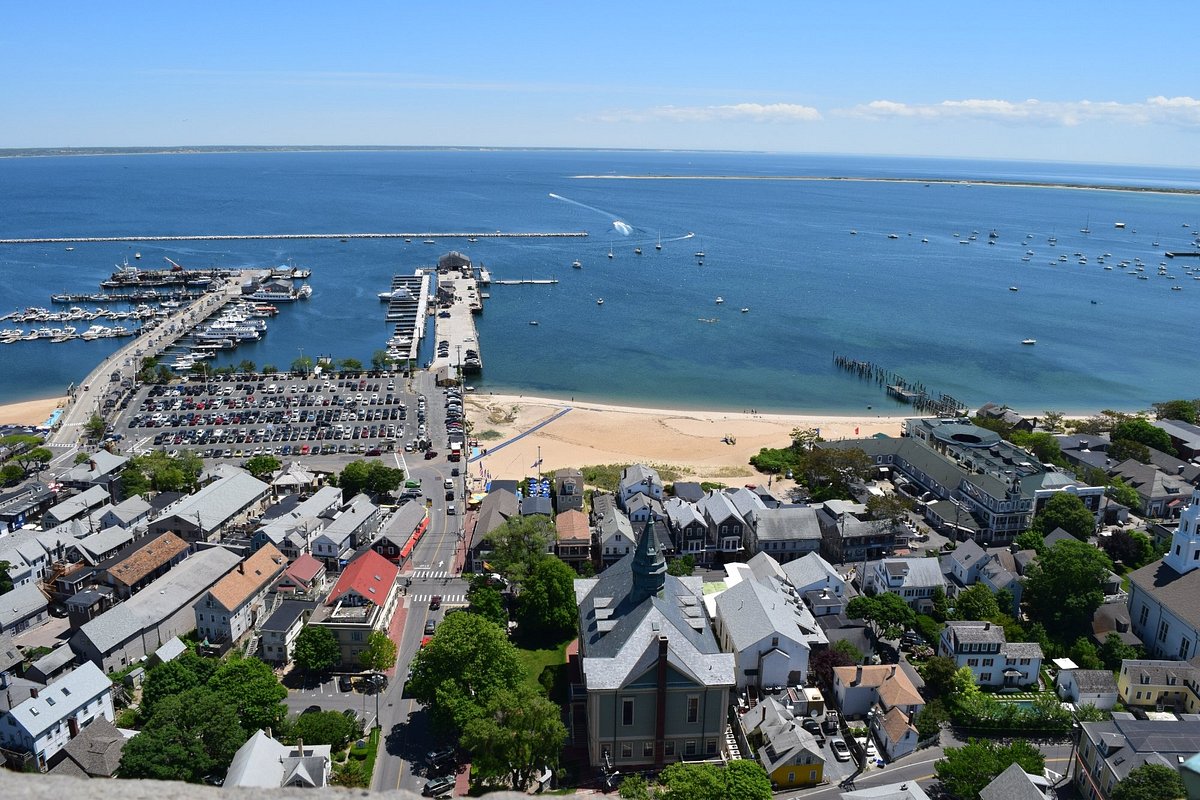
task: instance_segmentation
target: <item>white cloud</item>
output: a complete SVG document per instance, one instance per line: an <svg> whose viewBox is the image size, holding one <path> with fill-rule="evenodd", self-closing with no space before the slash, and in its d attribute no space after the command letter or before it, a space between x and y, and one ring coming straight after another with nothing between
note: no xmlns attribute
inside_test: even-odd
<svg viewBox="0 0 1200 800"><path fill-rule="evenodd" d="M948 100L933 104L911 104L886 100L879 100L833 112L838 115L877 119L906 118L935 120L958 119L977 119L1008 123L1030 123L1047 126L1072 126L1095 121L1103 121L1136 124L1169 124L1188 127L1200 126L1200 100L1189 97L1168 97L1156 96L1143 102L1121 103L1112 101L1096 102L1087 100L1071 101L1040 101L1036 99L1017 101L990 99Z"/></svg>
<svg viewBox="0 0 1200 800"><path fill-rule="evenodd" d="M680 106L668 105L644 109L612 111L600 114L599 119L605 122L637 122L658 121L681 122L744 121L771 123L820 121L823 117L817 109L803 105L783 103L764 104L754 103L739 103L737 104L698 106Z"/></svg>

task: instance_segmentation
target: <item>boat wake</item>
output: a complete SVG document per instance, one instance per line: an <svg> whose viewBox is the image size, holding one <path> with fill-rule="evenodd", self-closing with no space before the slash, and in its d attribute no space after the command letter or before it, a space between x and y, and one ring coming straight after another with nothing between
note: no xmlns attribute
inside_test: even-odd
<svg viewBox="0 0 1200 800"><path fill-rule="evenodd" d="M613 228L623 236L629 237L634 231L634 228L614 214L605 210L570 199L554 193L549 193L549 197L595 212L609 219Z"/></svg>

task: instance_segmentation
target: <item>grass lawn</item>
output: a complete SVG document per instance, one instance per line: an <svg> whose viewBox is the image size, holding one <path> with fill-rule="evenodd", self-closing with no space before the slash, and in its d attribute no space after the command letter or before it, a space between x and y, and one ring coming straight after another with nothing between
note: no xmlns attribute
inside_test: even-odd
<svg viewBox="0 0 1200 800"><path fill-rule="evenodd" d="M570 640L559 643L554 648L538 649L518 648L517 652L525 669L525 684L534 689L543 688L542 677L544 672L548 670L555 674L549 689L550 698L558 702L562 702L556 697L560 692L564 695L566 690L565 681L560 679L565 673L566 658L565 651Z"/></svg>

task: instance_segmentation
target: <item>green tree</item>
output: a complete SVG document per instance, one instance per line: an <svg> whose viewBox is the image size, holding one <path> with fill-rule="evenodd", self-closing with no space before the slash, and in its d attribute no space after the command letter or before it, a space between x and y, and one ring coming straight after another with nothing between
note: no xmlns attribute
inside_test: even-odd
<svg viewBox="0 0 1200 800"><path fill-rule="evenodd" d="M925 683L925 687L929 695L934 698L945 698L950 696L954 690L956 674L958 670L957 663L953 658L946 656L933 656L925 661L924 665L918 668Z"/></svg>
<svg viewBox="0 0 1200 800"><path fill-rule="evenodd" d="M503 629L479 615L458 613L447 615L428 644L416 653L411 666L413 676L407 687L407 695L430 707L433 723L445 731L462 730L466 722L482 713L483 705L493 692L510 692L524 680L524 668L516 651Z"/></svg>
<svg viewBox="0 0 1200 800"><path fill-rule="evenodd" d="M262 375L273 375L278 373L279 371L278 367L272 364L264 364L261 369Z"/></svg>
<svg viewBox="0 0 1200 800"><path fill-rule="evenodd" d="M935 699L925 705L917 714L914 719L914 725L917 730L919 738L923 740L937 735L940 731L943 724L949 721L949 714L943 701Z"/></svg>
<svg viewBox="0 0 1200 800"><path fill-rule="evenodd" d="M721 769L713 764L681 762L669 764L660 774L658 780L660 787L659 800L725 800L725 777Z"/></svg>
<svg viewBox="0 0 1200 800"><path fill-rule="evenodd" d="M1045 411L1039 427L1051 433L1058 433L1064 431L1064 416L1063 412L1053 411Z"/></svg>
<svg viewBox="0 0 1200 800"><path fill-rule="evenodd" d="M387 466L380 461L356 459L347 464L331 483L342 489L344 498L348 500L358 494L363 493L377 497L393 492L404 482L405 474L402 469Z"/></svg>
<svg viewBox="0 0 1200 800"><path fill-rule="evenodd" d="M870 495L865 504L868 512L873 519L886 522L893 526L903 521L912 507L912 502L900 494L889 494L885 495Z"/></svg>
<svg viewBox="0 0 1200 800"><path fill-rule="evenodd" d="M1124 779L1118 783L1112 792L1112 800L1176 800L1187 796L1186 788L1177 770L1160 764L1144 764L1131 770Z"/></svg>
<svg viewBox="0 0 1200 800"><path fill-rule="evenodd" d="M13 456L10 460L22 468L26 474L44 469L53 459L53 452L45 447L35 447Z"/></svg>
<svg viewBox="0 0 1200 800"><path fill-rule="evenodd" d="M1138 510L1141 506L1141 500L1138 492L1119 477L1114 477L1109 484L1106 490L1106 494L1115 501L1128 508Z"/></svg>
<svg viewBox="0 0 1200 800"><path fill-rule="evenodd" d="M203 461L189 450L181 450L175 457L162 450L131 458L122 473L122 486L126 496L154 491L190 492L197 488L199 476L203 468Z"/></svg>
<svg viewBox="0 0 1200 800"><path fill-rule="evenodd" d="M645 778L639 773L628 773L622 780L618 794L622 800L651 800L650 788Z"/></svg>
<svg viewBox="0 0 1200 800"><path fill-rule="evenodd" d="M14 589L14 583L10 575L11 563L4 560L0 560L0 595L4 594Z"/></svg>
<svg viewBox="0 0 1200 800"><path fill-rule="evenodd" d="M1050 432L1028 432L1014 431L1008 438L1012 443L1029 451L1042 463L1065 464L1058 440Z"/></svg>
<svg viewBox="0 0 1200 800"><path fill-rule="evenodd" d="M1126 569L1136 569L1155 559L1156 555L1154 545L1147 535L1140 532L1119 528L1103 539L1102 544L1104 550L1114 562L1120 561Z"/></svg>
<svg viewBox="0 0 1200 800"><path fill-rule="evenodd" d="M282 702L287 696L287 692L269 665L256 658L243 658L234 656L220 665L208 681L208 686L222 696L248 730L254 730L278 727L281 720L286 717L287 710Z"/></svg>
<svg viewBox="0 0 1200 800"><path fill-rule="evenodd" d="M363 364L360 360L353 358L346 358L339 361L339 371L344 372L359 372L363 371Z"/></svg>
<svg viewBox="0 0 1200 800"><path fill-rule="evenodd" d="M558 706L527 685L521 684L514 691L492 693L482 707L480 715L468 721L464 727L461 743L472 755L472 768L483 781L497 781L522 790L529 785L535 775L545 766L555 766L567 732L561 720L561 711Z"/></svg>
<svg viewBox="0 0 1200 800"><path fill-rule="evenodd" d="M1078 496L1067 492L1056 492L1046 503L1042 510L1034 516L1030 529L1045 536L1060 528L1081 541L1086 541L1095 531L1095 519L1092 513Z"/></svg>
<svg viewBox="0 0 1200 800"><path fill-rule="evenodd" d="M1196 424L1197 420L1198 406L1200 406L1200 401L1175 400L1166 402L1153 404L1158 420L1170 419L1182 421L1191 424Z"/></svg>
<svg viewBox="0 0 1200 800"><path fill-rule="evenodd" d="M253 456L245 462L244 467L252 476L261 480L266 480L276 471L280 469L281 463L279 459L272 455L268 455L263 454Z"/></svg>
<svg viewBox="0 0 1200 800"><path fill-rule="evenodd" d="M117 773L119 778L147 778L161 780L177 780L199 783L205 776L224 773L238 748L246 741L249 735L239 722L237 712L222 694L202 686L164 698L141 732L126 743Z"/></svg>
<svg viewBox="0 0 1200 800"><path fill-rule="evenodd" d="M546 517L540 515L528 516L517 515L510 518L502 525L487 534L485 538L492 548L488 561L503 575L511 581L519 585L531 574L534 566L548 556L547 551L556 535L553 523Z"/></svg>
<svg viewBox="0 0 1200 800"><path fill-rule="evenodd" d="M517 598L517 618L522 634L556 642L575 633L577 625L577 608L574 591L575 572L557 557L547 557L536 562L525 581Z"/></svg>
<svg viewBox="0 0 1200 800"><path fill-rule="evenodd" d="M746 759L735 759L728 762L724 769L726 780L725 800L770 800L772 796L771 780L765 770L758 762Z"/></svg>
<svg viewBox="0 0 1200 800"><path fill-rule="evenodd" d="M1114 439L1107 449L1107 456L1116 464L1131 459L1144 464L1150 463L1151 459L1150 449L1146 444L1129 439Z"/></svg>
<svg viewBox="0 0 1200 800"><path fill-rule="evenodd" d="M254 361L246 359L242 359L239 363L237 368L240 373L249 374L256 372L256 365Z"/></svg>
<svg viewBox="0 0 1200 800"><path fill-rule="evenodd" d="M162 700L200 686L201 682L193 671L181 658L157 665L148 671L142 690L140 714L145 721L150 718Z"/></svg>
<svg viewBox="0 0 1200 800"><path fill-rule="evenodd" d="M1016 537L1015 542L1019 549L1024 550L1033 550L1039 553L1045 549L1044 535L1034 530L1026 530Z"/></svg>
<svg viewBox="0 0 1200 800"><path fill-rule="evenodd" d="M340 712L333 711L300 714L292 723L289 739L292 742L302 741L307 745L331 745L335 750L341 748L355 735L357 728L356 722Z"/></svg>
<svg viewBox="0 0 1200 800"><path fill-rule="evenodd" d="M501 593L494 587L489 584L484 576L478 576L472 582L467 593L468 611L479 615L506 630L509 619Z"/></svg>
<svg viewBox="0 0 1200 800"><path fill-rule="evenodd" d="M1108 634L1098 650L1099 659L1103 662L1104 668L1114 672L1119 670L1123 661L1127 659L1135 659L1143 657L1140 647L1125 644L1118 633L1113 632Z"/></svg>
<svg viewBox="0 0 1200 800"><path fill-rule="evenodd" d="M364 670L382 672L393 667L396 661L397 653L397 646L386 633L379 631L373 631L368 637L367 645L359 655L359 661Z"/></svg>
<svg viewBox="0 0 1200 800"><path fill-rule="evenodd" d="M386 350L381 349L373 351L371 359L371 366L374 371L382 371L387 369L393 364L393 360L389 357Z"/></svg>
<svg viewBox="0 0 1200 800"><path fill-rule="evenodd" d="M301 356L292 361L290 367L290 372L300 375L306 376L312 373L314 367L314 363L312 357Z"/></svg>
<svg viewBox="0 0 1200 800"><path fill-rule="evenodd" d="M853 618L862 619L872 624L878 636L885 638L897 638L905 629L915 624L916 614L899 595L888 592L874 597L861 595L851 600L847 606L847 615Z"/></svg>
<svg viewBox="0 0 1200 800"><path fill-rule="evenodd" d="M85 424L84 429L87 436L92 440L97 441L103 437L107 429L107 424L103 417L96 413L93 413Z"/></svg>
<svg viewBox="0 0 1200 800"><path fill-rule="evenodd" d="M958 620L990 621L999 616L1001 611L994 594L985 584L977 583L960 592L955 599L955 615Z"/></svg>
<svg viewBox="0 0 1200 800"><path fill-rule="evenodd" d="M0 482L7 486L18 482L24 478L26 473L19 465L10 462L4 464L0 469Z"/></svg>
<svg viewBox="0 0 1200 800"><path fill-rule="evenodd" d="M86 463L92 459L92 454L86 451L78 451L73 458L73 464L76 465Z"/></svg>
<svg viewBox="0 0 1200 800"><path fill-rule="evenodd" d="M1074 642L1068 652L1068 656L1075 664L1084 669L1100 669L1104 667L1096 647L1088 637L1080 636Z"/></svg>
<svg viewBox="0 0 1200 800"><path fill-rule="evenodd" d="M1169 455L1176 455L1168 433L1164 430L1155 426L1148 420L1143 417L1131 417L1121 421L1112 429L1111 436L1112 441L1125 439L1132 440Z"/></svg>
<svg viewBox="0 0 1200 800"><path fill-rule="evenodd" d="M323 673L335 667L341 661L341 649L336 637L328 628L318 625L307 625L296 638L293 658L296 664L307 673Z"/></svg>
<svg viewBox="0 0 1200 800"><path fill-rule="evenodd" d="M1030 619L1041 624L1052 639L1060 641L1071 641L1090 630L1091 617L1104 599L1102 584L1106 580L1113 564L1103 552L1082 542L1062 539L1026 568L1023 601Z"/></svg>
<svg viewBox="0 0 1200 800"><path fill-rule="evenodd" d="M841 666L850 666L861 663L862 654L858 652L858 658L853 657L838 645L846 644L857 653L857 648L844 640L840 640L833 646L815 651L811 654L809 662L810 669L816 678L818 684L832 690L834 669Z"/></svg>
<svg viewBox="0 0 1200 800"><path fill-rule="evenodd" d="M690 576L694 573L695 565L695 560L693 556L689 554L672 559L668 563L668 574L678 577L683 577Z"/></svg>
<svg viewBox="0 0 1200 800"><path fill-rule="evenodd" d="M971 739L965 746L946 748L944 758L935 764L935 772L942 785L948 793L961 800L977 800L982 789L1002 772L1014 763L1019 764L1024 771L1033 775L1042 775L1045 767L1045 758L1035 747L1025 740L1017 740L1007 745L1000 742Z"/></svg>

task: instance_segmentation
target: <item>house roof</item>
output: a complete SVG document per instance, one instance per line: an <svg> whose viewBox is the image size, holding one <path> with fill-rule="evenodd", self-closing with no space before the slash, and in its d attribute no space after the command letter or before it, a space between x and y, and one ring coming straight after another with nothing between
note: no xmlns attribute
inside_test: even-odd
<svg viewBox="0 0 1200 800"><path fill-rule="evenodd" d="M154 657L161 663L165 663L173 660L183 654L188 649L179 637L175 636L170 639L160 647L153 653Z"/></svg>
<svg viewBox="0 0 1200 800"><path fill-rule="evenodd" d="M17 587L0 596L0 630L6 630L20 621L28 617L45 610L48 605L48 599L38 586L37 582L30 582Z"/></svg>
<svg viewBox="0 0 1200 800"><path fill-rule="evenodd" d="M1008 658L1017 658L1040 659L1044 658L1044 654L1039 644L1034 642L1007 642L1001 646L1000 654Z"/></svg>
<svg viewBox="0 0 1200 800"><path fill-rule="evenodd" d="M126 525L131 521L140 517L148 514L152 508L149 502L144 499L139 495L135 495L126 499L112 508L110 513L122 523Z"/></svg>
<svg viewBox="0 0 1200 800"><path fill-rule="evenodd" d="M704 493L700 483L696 482L677 482L673 483L673 495L681 500L693 503L698 501L703 498Z"/></svg>
<svg viewBox="0 0 1200 800"><path fill-rule="evenodd" d="M409 502L400 506L392 515L384 527L381 536L403 545L419 526L428 516L428 512L424 504L420 502Z"/></svg>
<svg viewBox="0 0 1200 800"><path fill-rule="evenodd" d="M784 506L776 508L761 507L753 512L753 521L759 541L779 541L820 540L822 536L816 509L811 507Z"/></svg>
<svg viewBox="0 0 1200 800"><path fill-rule="evenodd" d="M303 751L281 743L273 739L262 730L258 730L236 752L226 774L224 786L233 787L277 788L285 786L320 787L325 785L325 774L329 763L331 747L327 745L303 745Z"/></svg>
<svg viewBox="0 0 1200 800"><path fill-rule="evenodd" d="M307 601L288 599L279 603L275 610L262 625L262 630L278 632L287 630L305 613L314 609L315 603Z"/></svg>
<svg viewBox="0 0 1200 800"><path fill-rule="evenodd" d="M1117 685L1112 672L1101 669L1076 669L1070 671L1076 685L1082 692L1095 693L1117 692Z"/></svg>
<svg viewBox="0 0 1200 800"><path fill-rule="evenodd" d="M519 508L521 516L540 515L549 517L553 514L552 502L549 497L525 495L519 502Z"/></svg>
<svg viewBox="0 0 1200 800"><path fill-rule="evenodd" d="M597 534L602 547L619 535L624 537L629 541L631 546L636 542L636 536L632 524L622 511L614 509L609 513L605 514L597 523Z"/></svg>
<svg viewBox="0 0 1200 800"><path fill-rule="evenodd" d="M8 633L0 634L0 672L9 671L23 660L23 656L16 646L13 640L12 635Z"/></svg>
<svg viewBox="0 0 1200 800"><path fill-rule="evenodd" d="M1178 720L1138 720L1127 714L1114 713L1110 722L1081 722L1084 735L1093 742L1104 742L1105 761L1117 780L1123 780L1132 769L1154 758L1163 759L1172 764L1179 758L1188 758L1200 751L1200 721L1193 718Z"/></svg>
<svg viewBox="0 0 1200 800"><path fill-rule="evenodd" d="M112 682L98 667L90 662L86 662L40 691L38 697L31 697L10 710L10 715L20 726L36 740L39 736L75 714L81 706L112 687Z"/></svg>
<svg viewBox="0 0 1200 800"><path fill-rule="evenodd" d="M561 512L554 518L558 542L582 541L591 542L591 534L586 514L578 510L571 509Z"/></svg>
<svg viewBox="0 0 1200 800"><path fill-rule="evenodd" d="M915 558L889 558L876 562L881 570L890 577L898 577L902 579L902 583L898 586L888 586L889 592L898 588L919 588L944 586L945 582L940 563L937 558L927 557Z"/></svg>
<svg viewBox="0 0 1200 800"><path fill-rule="evenodd" d="M619 483L619 487L622 493L632 490L636 490L639 485L647 487L656 485L662 487L662 481L657 471L642 464L636 464L626 467L623 471Z"/></svg>
<svg viewBox="0 0 1200 800"><path fill-rule="evenodd" d="M35 671L43 678L57 673L60 669L73 661L75 656L68 643L64 642L56 647L50 652L33 662L30 666L31 671Z"/></svg>
<svg viewBox="0 0 1200 800"><path fill-rule="evenodd" d="M902 783L897 783L845 792L840 795L841 800L930 800L929 795L914 781L910 780Z"/></svg>
<svg viewBox="0 0 1200 800"><path fill-rule="evenodd" d="M1161 419L1150 422L1151 424L1165 431L1174 439L1179 439L1188 449L1200 449L1200 426L1177 420Z"/></svg>
<svg viewBox="0 0 1200 800"><path fill-rule="evenodd" d="M90 509L107 501L110 497L108 490L102 486L91 486L90 488L59 503L48 510L46 514L56 521L63 522L86 512Z"/></svg>
<svg viewBox="0 0 1200 800"><path fill-rule="evenodd" d="M353 592L377 605L383 605L392 589L398 574L398 567L387 559L370 549L366 549L356 556L345 568L329 595L326 604L332 606L342 599L348 592Z"/></svg>
<svg viewBox="0 0 1200 800"><path fill-rule="evenodd" d="M1181 575L1160 559L1136 570L1129 574L1131 583L1167 608L1176 616L1194 629L1200 629L1200 604L1195 601L1200 595L1200 570L1193 570L1185 574Z"/></svg>
<svg viewBox="0 0 1200 800"><path fill-rule="evenodd" d="M76 766L86 775L92 777L113 777L119 765L124 746L127 740L124 734L102 715L85 727L67 743L64 749L68 760Z"/></svg>
<svg viewBox="0 0 1200 800"><path fill-rule="evenodd" d="M306 553L301 555L285 569L285 573L290 577L300 583L307 585L319 574L327 569L321 561L310 554Z"/></svg>
<svg viewBox="0 0 1200 800"><path fill-rule="evenodd" d="M231 612L237 609L251 598L266 588L285 568L287 560L273 544L268 543L241 562L213 586L209 593L222 607Z"/></svg>
<svg viewBox="0 0 1200 800"><path fill-rule="evenodd" d="M199 551L183 561L170 572L158 578L134 596L83 624L72 638L72 644L78 638L89 643L102 654L107 654L113 648L149 627L156 626L191 603L200 595L236 566L241 559L238 555L222 547L213 547Z"/></svg>
<svg viewBox="0 0 1200 800"><path fill-rule="evenodd" d="M782 569L790 583L799 591L805 591L821 586L838 584L844 585L844 581L841 576L831 564L814 551L799 558L781 565Z"/></svg>
<svg viewBox="0 0 1200 800"><path fill-rule="evenodd" d="M1013 763L995 778L979 792L980 800L1045 800L1045 796L1027 773L1017 763Z"/></svg>
<svg viewBox="0 0 1200 800"><path fill-rule="evenodd" d="M715 600L716 612L731 639L736 652L741 653L772 636L788 639L807 648L810 642L817 641L824 643L825 638L806 606L783 592L780 588L754 579L741 581L717 595Z"/></svg>
<svg viewBox="0 0 1200 800"><path fill-rule="evenodd" d="M75 546L88 564L95 566L105 557L115 549L123 547L133 541L133 531L120 527L114 526L86 536L79 540Z"/></svg>
<svg viewBox="0 0 1200 800"><path fill-rule="evenodd" d="M697 505L697 509L706 519L714 523L719 523L731 517L740 522L744 521L729 496L722 492L714 490L709 492Z"/></svg>
<svg viewBox="0 0 1200 800"><path fill-rule="evenodd" d="M678 498L670 498L664 505L665 514L674 528L681 529L691 524L696 523L706 526L703 516L692 503Z"/></svg>
<svg viewBox="0 0 1200 800"><path fill-rule="evenodd" d="M968 570L977 565L980 559L986 555L984 549L972 539L969 539L964 542L959 543L955 549L946 557L951 561L963 569Z"/></svg>
<svg viewBox="0 0 1200 800"><path fill-rule="evenodd" d="M890 742L895 743L901 742L910 731L915 733L915 728L912 724L907 714L897 707L894 706L883 712L881 727Z"/></svg>
<svg viewBox="0 0 1200 800"><path fill-rule="evenodd" d="M877 695L882 705L887 708L903 705L923 705L924 701L905 673L895 665L868 665L864 666L840 666L834 668L835 676L840 679L842 684L848 688L856 688L867 687L876 689ZM856 684L856 677L860 678ZM861 669L861 675L857 672Z"/></svg>
<svg viewBox="0 0 1200 800"><path fill-rule="evenodd" d="M252 503L265 495L269 490L269 485L243 471L239 470L209 484L193 494L189 495L167 510L165 516L182 519L206 532L217 529Z"/></svg>
<svg viewBox="0 0 1200 800"><path fill-rule="evenodd" d="M276 486L300 486L312 484L316 479L315 474L297 461L292 461L282 468L277 476L273 479L272 484Z"/></svg>
<svg viewBox="0 0 1200 800"><path fill-rule="evenodd" d="M740 487L736 489L723 490L733 504L739 515L744 519L748 519L750 515L766 510L766 506L761 497L755 492L744 487Z"/></svg>
<svg viewBox="0 0 1200 800"><path fill-rule="evenodd" d="M482 543L486 535L504 525L508 519L519 514L519 503L515 493L504 489L493 488L484 498L481 503L472 534L471 548L475 549Z"/></svg>
<svg viewBox="0 0 1200 800"><path fill-rule="evenodd" d="M122 468L128 461L128 457L114 454L103 449L96 452L88 454L88 460L74 466L62 475L61 480L65 483L86 483L107 475Z"/></svg>
<svg viewBox="0 0 1200 800"><path fill-rule="evenodd" d="M173 533L167 532L151 539L144 540L131 552L122 556L120 560L110 566L101 565L113 578L128 586L134 585L147 575L166 564L188 550L189 544Z"/></svg>

